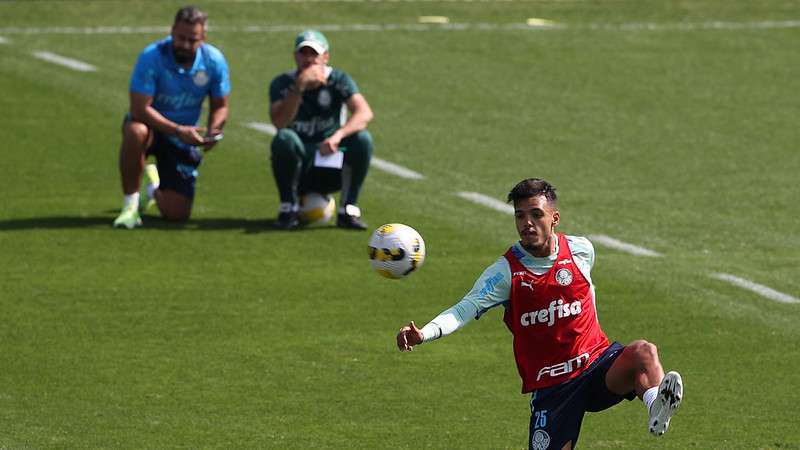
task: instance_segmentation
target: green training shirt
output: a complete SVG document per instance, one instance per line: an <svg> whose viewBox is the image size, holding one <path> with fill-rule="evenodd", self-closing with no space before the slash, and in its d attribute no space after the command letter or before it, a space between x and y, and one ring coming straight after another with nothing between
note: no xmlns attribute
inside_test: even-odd
<svg viewBox="0 0 800 450"><path fill-rule="evenodd" d="M358 89L353 79L346 72L326 66L327 84L313 90L305 91L296 116L289 127L296 132L304 143L314 143L321 142L341 127L342 119L342 109L348 99L354 94L358 93ZM273 102L285 99L288 94L289 86L295 82L296 71L292 70L284 73L273 79L270 85L270 101Z"/></svg>

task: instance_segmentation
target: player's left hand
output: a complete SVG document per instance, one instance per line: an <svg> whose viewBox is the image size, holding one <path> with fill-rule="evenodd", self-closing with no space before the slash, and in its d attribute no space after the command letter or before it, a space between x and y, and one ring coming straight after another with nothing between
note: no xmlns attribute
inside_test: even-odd
<svg viewBox="0 0 800 450"><path fill-rule="evenodd" d="M332 154L338 151L340 143L342 138L338 132L337 132L332 135L323 141L320 146L320 154L324 156Z"/></svg>
<svg viewBox="0 0 800 450"><path fill-rule="evenodd" d="M211 137L222 135L222 129L210 129L205 138L204 137L204 142L203 147L206 152L210 151L219 141L218 139L214 139Z"/></svg>

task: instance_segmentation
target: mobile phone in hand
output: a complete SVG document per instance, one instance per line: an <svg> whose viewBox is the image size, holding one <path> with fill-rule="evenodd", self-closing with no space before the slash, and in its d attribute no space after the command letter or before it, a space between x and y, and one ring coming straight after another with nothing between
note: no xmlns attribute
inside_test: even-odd
<svg viewBox="0 0 800 450"><path fill-rule="evenodd" d="M218 134L204 137L204 143L209 144L207 143L212 143L221 141L224 136L223 132Z"/></svg>

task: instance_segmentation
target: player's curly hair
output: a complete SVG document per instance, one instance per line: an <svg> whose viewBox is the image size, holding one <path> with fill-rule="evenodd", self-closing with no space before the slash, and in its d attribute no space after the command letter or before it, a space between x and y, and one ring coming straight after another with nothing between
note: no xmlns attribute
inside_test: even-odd
<svg viewBox="0 0 800 450"><path fill-rule="evenodd" d="M548 182L542 179L536 178L528 178L518 183L509 193L507 198L507 202L512 204L518 200L521 200L541 195L545 197L551 205L555 206L557 202L556 188Z"/></svg>
<svg viewBox="0 0 800 450"><path fill-rule="evenodd" d="M207 25L208 14L196 7L192 6L185 6L179 10L176 14L174 22L175 24L179 23L198 24L203 24L204 29Z"/></svg>

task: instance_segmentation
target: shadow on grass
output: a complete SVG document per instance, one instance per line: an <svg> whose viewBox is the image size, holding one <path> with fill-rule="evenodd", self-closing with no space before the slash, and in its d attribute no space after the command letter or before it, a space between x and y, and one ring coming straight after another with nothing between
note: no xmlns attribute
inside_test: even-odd
<svg viewBox="0 0 800 450"><path fill-rule="evenodd" d="M291 231L276 230L271 227L275 219L206 218L191 219L184 223L169 222L154 216L143 216L144 226L138 229L139 231L154 230L218 231L223 230L240 230L246 233L279 232L288 233L314 231L335 228L332 226L303 228ZM112 229L111 225L114 220L113 216L52 216L48 217L24 218L17 219L0 220L0 232L41 229L83 229L87 228L98 229L105 228Z"/></svg>

